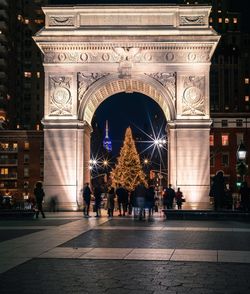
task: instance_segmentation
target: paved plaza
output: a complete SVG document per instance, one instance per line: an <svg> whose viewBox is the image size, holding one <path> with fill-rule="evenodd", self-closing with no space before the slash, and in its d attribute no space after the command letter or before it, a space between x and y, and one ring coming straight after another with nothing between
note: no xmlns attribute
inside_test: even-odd
<svg viewBox="0 0 250 294"><path fill-rule="evenodd" d="M0 220L0 293L129 293L192 293L250 293L250 223L235 221L187 221L165 220L163 216L159 214L150 220L139 221L130 217L115 217L109 220L104 212L101 218L83 218L80 212L48 213L46 219L16 220Z"/></svg>

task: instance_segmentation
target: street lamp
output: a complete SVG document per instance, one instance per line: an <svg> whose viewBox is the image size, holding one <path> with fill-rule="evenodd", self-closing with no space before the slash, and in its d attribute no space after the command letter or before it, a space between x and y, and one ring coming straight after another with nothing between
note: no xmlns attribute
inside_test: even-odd
<svg viewBox="0 0 250 294"><path fill-rule="evenodd" d="M160 154L160 148L163 148L166 143L166 140L164 139L155 139L154 142L155 146L159 149L158 150ZM160 165L159 163L160 169L159 179L160 181L160 185L159 187L161 191L162 185L162 179L163 177L162 172L161 157L161 153L160 155Z"/></svg>
<svg viewBox="0 0 250 294"><path fill-rule="evenodd" d="M243 161L242 160L244 161L246 159L247 151L245 145L241 142L237 150L237 157L239 161Z"/></svg>
<svg viewBox="0 0 250 294"><path fill-rule="evenodd" d="M240 183L237 182L237 186L241 187L241 183L242 183L244 179L244 175L246 175L248 167L245 161L246 159L247 152L246 148L242 142L241 142L238 148L236 153L237 157L237 163L236 168L237 172L240 176Z"/></svg>

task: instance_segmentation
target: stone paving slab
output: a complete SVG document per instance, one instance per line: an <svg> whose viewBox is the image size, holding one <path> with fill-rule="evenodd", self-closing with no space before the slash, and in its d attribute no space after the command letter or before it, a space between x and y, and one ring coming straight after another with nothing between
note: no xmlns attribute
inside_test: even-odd
<svg viewBox="0 0 250 294"><path fill-rule="evenodd" d="M0 229L0 242L2 242L13 239L17 238L30 234L41 231L41 229L35 228L31 229L24 229L20 230L18 229L6 230Z"/></svg>
<svg viewBox="0 0 250 294"><path fill-rule="evenodd" d="M243 294L250 293L250 281L249 276L250 268L250 264L240 264L236 263L232 264L224 263L190 262L186 261L180 262L166 261L102 260L50 259L33 259L0 275L1 294L17 293L22 294L50 294L55 293L66 294L79 293L90 294L97 293L116 294L120 293L129 294L156 294L161 293L174 294L204 294L208 293L213 294Z"/></svg>
<svg viewBox="0 0 250 294"><path fill-rule="evenodd" d="M227 232L221 231L217 232L211 231L171 231L139 230L105 230L98 230L94 229L83 234L61 245L63 247L73 247L114 248L161 248L165 249L169 248L184 249L222 250L231 250L250 251L250 233L246 232Z"/></svg>
<svg viewBox="0 0 250 294"><path fill-rule="evenodd" d="M164 249L142 248L79 248L61 247L57 247L42 254L37 257L42 258L61 258L96 259L115 259L122 260L126 259L131 260L153 260L189 261L212 262L225 262L250 263L250 251L234 251L212 250L204 250L182 249Z"/></svg>
<svg viewBox="0 0 250 294"><path fill-rule="evenodd" d="M250 222L242 221L234 221L226 220L228 221L221 220L217 221L197 220L196 221L192 220L186 221L188 220L164 220L163 218L159 218L157 217L150 220L150 221L146 219L147 220L140 221L131 217L127 217L123 218L114 217L114 218L103 224L102 227L108 226L112 226L117 227L124 226L139 227L137 226L144 227L152 227L156 226L167 227L199 227L199 228L203 227L216 228L218 227L223 228L246 228L250 229Z"/></svg>

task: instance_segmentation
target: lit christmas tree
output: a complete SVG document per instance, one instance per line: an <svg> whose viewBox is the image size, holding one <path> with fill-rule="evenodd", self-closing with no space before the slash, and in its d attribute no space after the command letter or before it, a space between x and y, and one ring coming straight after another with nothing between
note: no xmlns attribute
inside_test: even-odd
<svg viewBox="0 0 250 294"><path fill-rule="evenodd" d="M145 175L141 167L139 155L136 149L135 143L132 136L132 132L129 126L126 131L123 145L120 151L120 156L118 157L118 161L115 167L112 171L112 185L116 187L119 183L125 188L130 191L134 190L135 187L141 182L147 185L145 178Z"/></svg>

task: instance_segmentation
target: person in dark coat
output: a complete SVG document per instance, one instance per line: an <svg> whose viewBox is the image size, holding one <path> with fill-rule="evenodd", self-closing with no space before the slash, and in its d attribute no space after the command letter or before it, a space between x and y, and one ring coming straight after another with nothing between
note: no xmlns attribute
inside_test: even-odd
<svg viewBox="0 0 250 294"><path fill-rule="evenodd" d="M146 192L146 207L148 208L149 214L149 218L153 215L153 211L155 204L155 189L153 185L149 186L149 187Z"/></svg>
<svg viewBox="0 0 250 294"><path fill-rule="evenodd" d="M178 188L176 193L175 196L176 202L178 209L178 210L182 209L183 199L183 194L180 190L180 188Z"/></svg>
<svg viewBox="0 0 250 294"><path fill-rule="evenodd" d="M99 217L101 214L101 206L102 196L101 198L102 191L101 187L98 185L96 187L95 185L94 191L95 205L96 217Z"/></svg>
<svg viewBox="0 0 250 294"><path fill-rule="evenodd" d="M214 209L217 210L218 210L222 209L223 205L223 201L225 197L225 184L224 175L222 171L219 171L213 178L210 192L210 196L214 197Z"/></svg>
<svg viewBox="0 0 250 294"><path fill-rule="evenodd" d="M114 208L115 204L114 200L115 198L115 192L113 187L110 187L108 190L107 203L108 215L109 217L113 217Z"/></svg>
<svg viewBox="0 0 250 294"><path fill-rule="evenodd" d="M92 194L91 190L89 186L89 183L85 183L85 185L83 191L83 202L84 206L83 207L83 211L84 217L89 217L89 211L91 199L91 194Z"/></svg>
<svg viewBox="0 0 250 294"><path fill-rule="evenodd" d="M165 189L163 196L163 201L164 207L167 207L167 209L172 209L173 207L173 201L175 197L175 192L173 188L172 190L172 186L173 185L169 184L169 187Z"/></svg>
<svg viewBox="0 0 250 294"><path fill-rule="evenodd" d="M42 187L42 183L41 182L37 182L35 187L34 192L36 203L36 218L38 218L39 214L40 211L41 213L43 218L45 218L45 215L43 211L43 202L45 195L44 191Z"/></svg>
<svg viewBox="0 0 250 294"><path fill-rule="evenodd" d="M116 188L116 193L118 202L119 214L119 216L125 216L126 212L127 212L128 200L128 191L123 187L119 183L117 190Z"/></svg>
<svg viewBox="0 0 250 294"><path fill-rule="evenodd" d="M250 190L247 184L247 182L242 182L241 189L240 187L241 202L241 206L242 210L247 211L249 210L249 198Z"/></svg>
<svg viewBox="0 0 250 294"><path fill-rule="evenodd" d="M143 220L142 219L144 215L145 204L146 194L146 190L147 192L145 185L143 183L139 183L135 188L135 192L134 194L136 206L139 210L139 220Z"/></svg>

